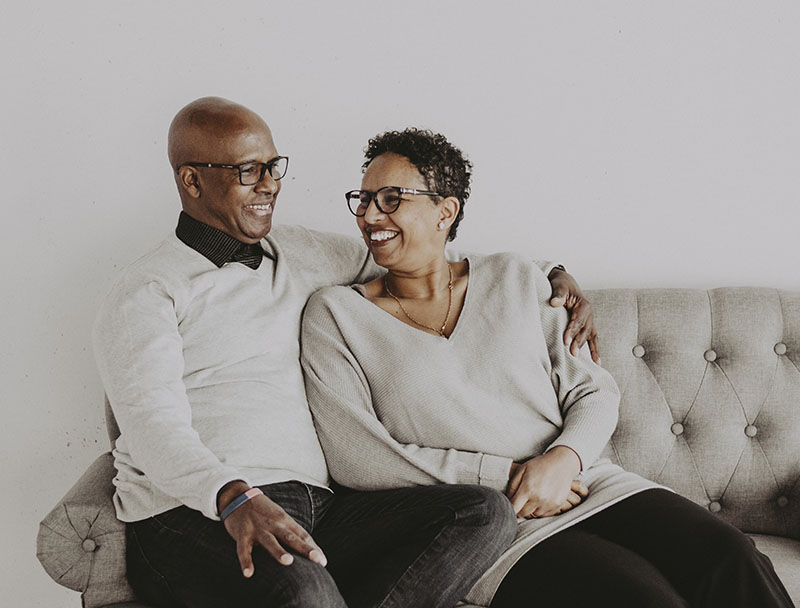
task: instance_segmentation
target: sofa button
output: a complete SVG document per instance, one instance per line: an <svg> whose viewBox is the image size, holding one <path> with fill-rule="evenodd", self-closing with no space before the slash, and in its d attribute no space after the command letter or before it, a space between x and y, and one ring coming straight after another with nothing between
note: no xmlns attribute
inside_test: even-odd
<svg viewBox="0 0 800 608"><path fill-rule="evenodd" d="M747 437L753 438L757 435L758 431L757 427L753 425L747 425L744 430L745 433Z"/></svg>
<svg viewBox="0 0 800 608"><path fill-rule="evenodd" d="M709 510L713 513L717 513L721 511L721 504L717 501L713 501L708 506Z"/></svg>
<svg viewBox="0 0 800 608"><path fill-rule="evenodd" d="M785 343L779 342L774 347L774 352L778 355L784 355L787 351L787 347Z"/></svg>
<svg viewBox="0 0 800 608"><path fill-rule="evenodd" d="M717 358L717 354L713 349L709 349L705 351L704 356L703 354L704 358L707 362L712 362L716 360Z"/></svg>
<svg viewBox="0 0 800 608"><path fill-rule="evenodd" d="M789 501L788 497L784 496L780 496L777 500L777 503L780 508L784 508L788 505Z"/></svg>
<svg viewBox="0 0 800 608"><path fill-rule="evenodd" d="M684 432L684 428L683 424L679 422L676 422L671 425L671 432L676 436L680 435Z"/></svg>
<svg viewBox="0 0 800 608"><path fill-rule="evenodd" d="M87 538L82 542L81 546L84 551L88 553L94 552L97 547L96 543L93 539Z"/></svg>
<svg viewBox="0 0 800 608"><path fill-rule="evenodd" d="M636 345L632 350L633 355L638 358L639 358L643 357L645 353L645 348L641 345Z"/></svg>

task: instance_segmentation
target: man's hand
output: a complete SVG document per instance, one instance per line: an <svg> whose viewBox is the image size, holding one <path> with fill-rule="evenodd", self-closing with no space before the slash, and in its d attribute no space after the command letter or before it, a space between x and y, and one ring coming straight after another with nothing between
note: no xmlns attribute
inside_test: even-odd
<svg viewBox="0 0 800 608"><path fill-rule="evenodd" d="M558 446L542 455L531 459L524 463L512 465L509 484L506 492L518 517L545 517L561 513L572 508L581 502L588 494L588 490L584 484L576 479L580 471L580 461L576 453L566 446Z"/></svg>
<svg viewBox="0 0 800 608"><path fill-rule="evenodd" d="M292 549L298 553L306 555L309 559L323 566L327 565L327 558L308 532L286 513L283 508L264 495L259 495L249 500L230 514L224 522L225 528L236 542L239 561L244 576L249 579L255 571L251 553L254 545L259 544L281 564L289 567L295 558L285 548ZM242 482L232 482L221 491L219 501L220 512L234 498L248 489L247 485Z"/></svg>
<svg viewBox="0 0 800 608"><path fill-rule="evenodd" d="M575 357L583 345L588 342L592 358L596 363L600 364L597 341L598 337L593 318L594 312L590 304L583 294L578 284L570 274L558 268L554 268L548 276L552 289L550 305L554 307L566 307L570 313L570 320L563 337L565 345L569 347L570 353Z"/></svg>

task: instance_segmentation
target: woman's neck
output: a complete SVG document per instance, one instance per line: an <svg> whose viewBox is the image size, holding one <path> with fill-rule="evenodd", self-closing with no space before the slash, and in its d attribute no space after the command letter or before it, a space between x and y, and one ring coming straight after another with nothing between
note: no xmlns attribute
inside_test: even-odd
<svg viewBox="0 0 800 608"><path fill-rule="evenodd" d="M391 293L398 297L406 299L435 299L439 297L448 297L452 274L450 267L444 256L431 263L413 271L388 270L385 280Z"/></svg>

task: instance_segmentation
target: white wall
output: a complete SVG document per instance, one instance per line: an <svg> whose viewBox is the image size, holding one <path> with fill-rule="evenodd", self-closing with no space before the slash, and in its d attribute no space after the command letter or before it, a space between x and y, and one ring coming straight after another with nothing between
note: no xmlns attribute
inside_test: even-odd
<svg viewBox="0 0 800 608"><path fill-rule="evenodd" d="M6 421L0 426L2 553L0 580L4 606L79 606L79 598L49 580L33 556L38 522L106 445L99 384L88 341L95 310L118 270L172 229L179 209L165 153L165 135L171 117L182 105L200 95L217 94L242 102L261 113L272 126L279 150L292 159L277 211L279 221L354 233L341 193L360 184L360 153L368 137L385 129L415 125L439 129L470 154L476 166L474 188L457 244L461 249L517 249L564 262L586 287L763 285L800 290L796 236L800 221L798 182L800 155L800 8L793 2L426 2L217 2L54 2L4 7L0 34L2 225L2 403Z"/></svg>

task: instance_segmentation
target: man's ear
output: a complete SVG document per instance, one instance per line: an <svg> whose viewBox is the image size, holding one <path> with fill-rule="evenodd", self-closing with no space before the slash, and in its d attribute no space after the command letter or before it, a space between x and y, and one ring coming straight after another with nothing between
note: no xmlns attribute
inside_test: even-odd
<svg viewBox="0 0 800 608"><path fill-rule="evenodd" d="M449 228L455 220L458 214L460 207L460 201L455 197L451 196L443 199L438 205L440 216L440 221L444 221L449 230Z"/></svg>
<svg viewBox="0 0 800 608"><path fill-rule="evenodd" d="M187 193L191 198L199 198L201 194L201 191L198 173L194 167L183 165L185 166L180 167L177 174L179 187Z"/></svg>

